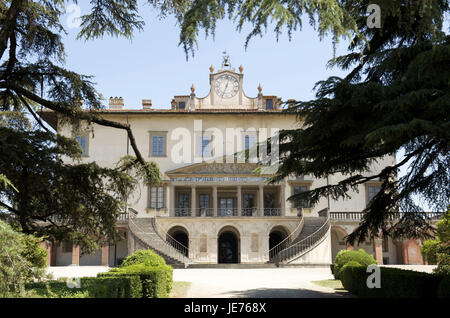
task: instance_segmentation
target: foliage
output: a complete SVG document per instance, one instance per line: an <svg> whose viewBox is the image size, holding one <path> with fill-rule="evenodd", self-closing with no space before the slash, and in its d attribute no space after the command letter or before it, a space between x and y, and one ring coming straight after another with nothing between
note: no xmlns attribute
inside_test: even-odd
<svg viewBox="0 0 450 318"><path fill-rule="evenodd" d="M437 240L430 239L425 241L424 241L421 247L421 253L425 261L426 260L430 265L433 264L437 264L438 260L438 255L437 255L441 248L441 244L440 240L436 239Z"/></svg>
<svg viewBox="0 0 450 318"><path fill-rule="evenodd" d="M317 178L324 178L330 175L341 174L346 178L336 183L332 183L292 196L291 200L307 200L315 205L322 197L338 200L348 198L350 190L357 191L364 183L372 181L380 182L381 189L364 210L364 215L358 228L346 238L349 243L361 242L381 231L383 236L396 237L427 237L432 230L429 220L412 198L417 196L433 209L439 211L446 210L450 193L450 158L449 154L450 127L448 108L450 101L450 91L448 81L450 77L450 37L443 30L444 17L449 11L449 2L440 0L426 1L343 1L342 6L356 21L359 32L368 40L368 44L361 49L363 41L356 36L348 48L348 54L331 60L329 66L336 66L349 72L345 78L331 77L316 84L316 100L289 102L287 112L296 114L303 124L299 129L283 130L280 134L280 166L277 174L271 181L276 182L288 176L312 175ZM381 9L381 28L368 28L365 12L369 4L378 4ZM386 166L383 160L383 169L374 169L382 160L400 151L404 149L405 157ZM414 213L407 213L397 222L391 221L390 212L400 210ZM399 168L408 166L408 171L404 176L398 177Z"/></svg>
<svg viewBox="0 0 450 318"><path fill-rule="evenodd" d="M371 264L377 264L376 260L374 259L372 255L368 254L364 249L360 249L356 251L354 250L342 250L338 252L334 261L334 276L337 280L342 278L342 270L345 265L350 262L355 262L362 266L366 267Z"/></svg>
<svg viewBox="0 0 450 318"><path fill-rule="evenodd" d="M153 251L151 250L137 250L132 254L125 258L126 259L122 262L121 267L127 267L131 265L140 264L151 267L158 266L166 265L165 260L160 256Z"/></svg>
<svg viewBox="0 0 450 318"><path fill-rule="evenodd" d="M35 297L52 298L139 298L141 294L141 285L138 277L85 277L80 279L80 287L69 287L66 281L50 281L35 283L30 283L25 286L30 295Z"/></svg>
<svg viewBox="0 0 450 318"><path fill-rule="evenodd" d="M40 240L30 235L26 235L15 231L7 224L0 220L0 297L23 295L25 283L34 280L39 280L45 277L46 258L47 252L38 245Z"/></svg>
<svg viewBox="0 0 450 318"><path fill-rule="evenodd" d="M25 233L36 233L52 241L71 240L87 252L94 251L102 240L114 241L116 236L115 223L119 211L123 210L124 199L133 191L138 180L157 184L160 180L159 171L155 163L149 163L144 160L138 148L129 124L116 122L102 118L97 111L103 108L101 95L96 91L91 77L76 73L64 67L65 53L61 35L65 33L61 20L65 13L66 4L73 2L64 0L35 1L9 0L0 4L0 100L0 150L0 217ZM120 164L114 169L100 167L94 163L80 163L81 148L74 139L55 134L42 121L37 112L44 107L55 112L58 126L71 125L74 133L81 129L93 132L96 124L125 130L135 157L128 157L126 168ZM80 37L88 38L108 34L130 37L133 28L140 28L135 11L137 7L135 0L116 1L104 0L92 4L91 13L83 16L83 25ZM133 169L139 172L138 176L126 173ZM26 119L33 118L33 125Z"/></svg>
<svg viewBox="0 0 450 318"><path fill-rule="evenodd" d="M436 223L437 230L436 231L436 240L426 240L423 244L421 248L421 252L425 260L426 260L431 264L438 264L438 267L434 271L435 273L440 274L450 274L450 209L447 209L443 216L442 220Z"/></svg>
<svg viewBox="0 0 450 318"><path fill-rule="evenodd" d="M164 298L168 297L172 288L173 280L173 270L171 266L165 265L151 267L141 264L128 265L129 266L112 269L108 272L104 273L99 273L97 277L107 277L114 276L112 277L135 276L139 277L142 285L142 298Z"/></svg>
<svg viewBox="0 0 450 318"><path fill-rule="evenodd" d="M444 277L443 276L420 272L383 267L379 267L381 283L379 288L368 288L366 283L367 279L370 274L366 272L366 268L355 263L344 266L342 275L343 277L342 281L344 288L360 297L379 298L436 298L438 295L438 289L440 284Z"/></svg>
<svg viewBox="0 0 450 318"><path fill-rule="evenodd" d="M441 281L438 288L437 296L440 298L450 298L450 273L447 273Z"/></svg>
<svg viewBox="0 0 450 318"><path fill-rule="evenodd" d="M124 198L136 187L136 180L126 172L119 169L103 168L94 162L75 164L67 163L63 160L64 156L76 159L80 157L80 148L77 142L66 137L50 134L44 131L28 129L30 125L26 118L20 120L16 117L13 124L9 115L4 114L0 116L0 169L19 191L10 187L0 188L0 196L4 203L0 203L0 210L7 213L0 213L0 217L25 233L35 233L39 236L45 236L53 242L69 240L82 247L85 252L94 251L105 240L116 240L117 234L115 227L117 217L124 208Z"/></svg>

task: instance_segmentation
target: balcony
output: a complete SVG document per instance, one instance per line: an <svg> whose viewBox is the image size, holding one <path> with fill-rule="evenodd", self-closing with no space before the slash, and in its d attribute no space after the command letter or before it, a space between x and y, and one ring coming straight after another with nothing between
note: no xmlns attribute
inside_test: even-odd
<svg viewBox="0 0 450 318"><path fill-rule="evenodd" d="M389 212L389 220L397 220L405 216L406 214L413 213L426 219L433 221L440 220L445 212ZM365 213L363 212L330 212L330 217L332 221L360 221Z"/></svg>
<svg viewBox="0 0 450 318"><path fill-rule="evenodd" d="M170 215L177 217L258 217L262 216L267 217L274 217L281 216L281 208L264 208L262 213L260 214L257 208L241 208L241 213L239 216L239 210L236 208L217 208L217 215L214 215L214 209L210 208L198 208L194 209L186 208L176 208L170 211Z"/></svg>

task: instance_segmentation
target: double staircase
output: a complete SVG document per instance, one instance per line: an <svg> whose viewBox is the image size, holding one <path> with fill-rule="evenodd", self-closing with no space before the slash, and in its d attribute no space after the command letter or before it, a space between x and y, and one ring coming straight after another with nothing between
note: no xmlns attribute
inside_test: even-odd
<svg viewBox="0 0 450 318"><path fill-rule="evenodd" d="M327 210L321 210L318 217L305 217L301 219L299 224L295 230L285 239L277 245L268 251L269 263L278 265L291 263L308 253L318 246L327 236L328 231L330 227L330 218ZM128 224L129 233L134 240L143 248L152 250L165 259L166 263L176 267L187 267L194 263L189 257L189 252L188 248L184 246L166 233L164 229L159 229L156 218L138 218L130 213ZM167 237L162 237L159 233L163 233Z"/></svg>

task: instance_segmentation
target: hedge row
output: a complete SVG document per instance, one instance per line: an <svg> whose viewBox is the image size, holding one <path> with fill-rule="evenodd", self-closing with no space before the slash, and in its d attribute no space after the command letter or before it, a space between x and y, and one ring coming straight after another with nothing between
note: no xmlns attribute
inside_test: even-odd
<svg viewBox="0 0 450 318"><path fill-rule="evenodd" d="M172 288L173 278L173 271L172 267L167 265L151 267L146 266L142 264L136 264L134 265L112 269L108 272L98 274L98 277L137 277L140 281L142 292L142 298L167 298Z"/></svg>
<svg viewBox="0 0 450 318"><path fill-rule="evenodd" d="M70 284L62 280L30 283L25 286L30 295L35 297L56 298L72 298L76 297L89 298L132 298L141 297L142 293L142 285L138 277L88 277L80 278L79 287L75 281Z"/></svg>
<svg viewBox="0 0 450 318"><path fill-rule="evenodd" d="M423 298L449 297L448 287L450 282L448 276L444 276L394 268L379 267L380 271L380 279L381 281L380 288L367 288L367 279L371 273L366 273L366 266L362 266L354 262L350 262L342 268L341 275L341 280L345 289L360 297L375 298Z"/></svg>

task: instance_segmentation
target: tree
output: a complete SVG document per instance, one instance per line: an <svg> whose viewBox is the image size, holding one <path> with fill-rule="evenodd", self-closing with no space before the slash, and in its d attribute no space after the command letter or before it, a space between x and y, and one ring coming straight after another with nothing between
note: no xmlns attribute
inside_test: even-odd
<svg viewBox="0 0 450 318"><path fill-rule="evenodd" d="M63 67L65 54L61 36L64 31L60 19L67 1L55 0L32 1L24 0L0 1L0 99L2 103L0 107L0 217L22 232L42 236L52 241L71 240L88 253L106 240L113 241L117 233L115 227L117 214L123 210L126 197L134 190L138 181L160 183L160 177L156 164L146 162L140 153L129 125L104 119L96 111L102 108L102 97L95 89L90 77L75 73ZM115 169L102 168L95 163L80 164L80 148L74 139L66 138L48 129L42 122L37 113L38 107L46 107L58 113L58 119L63 123L71 124L75 129L83 123L101 125L126 130L134 155L123 158ZM85 25L80 34L88 38L106 33L114 35L131 36L133 28L139 29L141 24L137 18L135 1L98 1L84 21ZM73 160L74 164L67 164L63 157ZM32 118L36 125L31 124L27 118ZM94 24L100 27L96 32Z"/></svg>
<svg viewBox="0 0 450 318"><path fill-rule="evenodd" d="M24 291L24 284L33 280L43 278L45 275L46 260L47 252L39 246L39 239L31 235L25 235L15 231L7 224L0 220L0 297L5 297L21 295Z"/></svg>

